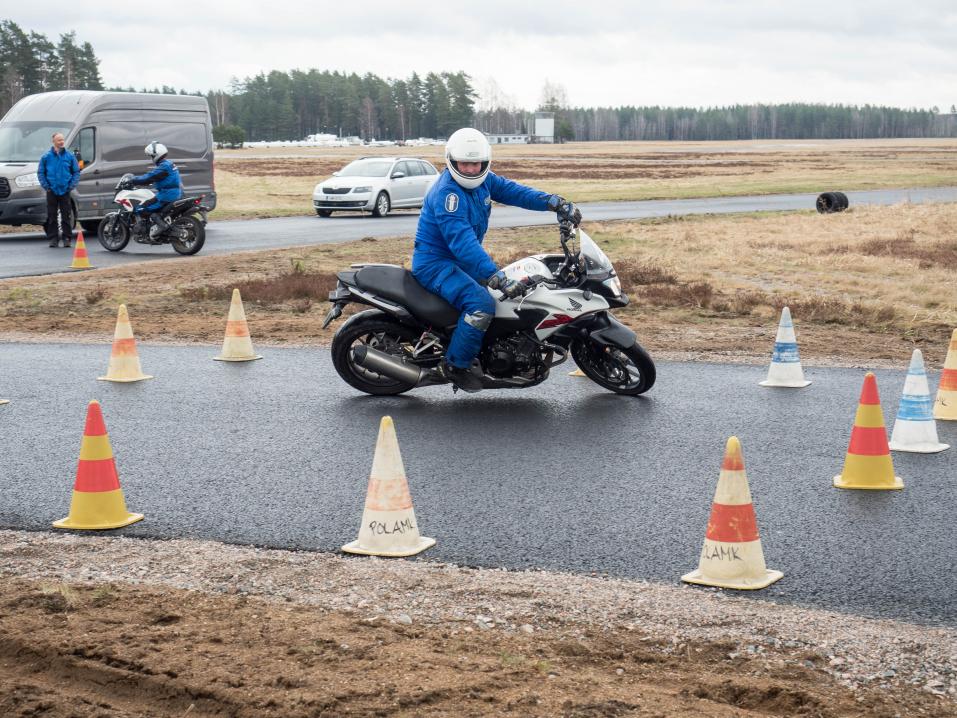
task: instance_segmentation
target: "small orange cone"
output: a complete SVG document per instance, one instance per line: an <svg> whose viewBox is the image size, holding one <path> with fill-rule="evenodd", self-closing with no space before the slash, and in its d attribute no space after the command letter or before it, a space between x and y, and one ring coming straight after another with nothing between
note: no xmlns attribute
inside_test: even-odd
<svg viewBox="0 0 957 718"><path fill-rule="evenodd" d="M0 405L1 405L9 403L9 400L4 399L0 399Z"/></svg>
<svg viewBox="0 0 957 718"><path fill-rule="evenodd" d="M261 359L261 355L256 355L253 348L240 293L238 289L234 289L232 296L221 354L213 359L220 361L240 362Z"/></svg>
<svg viewBox="0 0 957 718"><path fill-rule="evenodd" d="M904 485L902 480L895 476L878 391L875 375L869 371L864 378L860 399L842 473L834 478L833 485L838 488L879 490L902 489Z"/></svg>
<svg viewBox="0 0 957 718"><path fill-rule="evenodd" d="M739 440L733 436L727 440L726 450L714 498L698 569L682 576L681 580L689 583L726 588L752 590L764 588L783 577L783 573L766 567L746 474Z"/></svg>
<svg viewBox="0 0 957 718"><path fill-rule="evenodd" d="M120 486L114 458L99 402L94 400L89 402L69 516L53 523L53 527L68 529L110 529L123 527L143 519L143 515L127 512L124 496Z"/></svg>
<svg viewBox="0 0 957 718"><path fill-rule="evenodd" d="M396 557L413 556L436 544L435 539L420 536L393 422L390 416L384 416L381 421L358 539L342 547L343 552L357 554Z"/></svg>
<svg viewBox="0 0 957 718"><path fill-rule="evenodd" d="M128 383L154 378L150 375L146 375L142 372L135 341L125 304L119 306L113 342L106 376L98 377L99 380Z"/></svg>
<svg viewBox="0 0 957 718"><path fill-rule="evenodd" d="M574 377L587 377L587 376L580 368L576 368L575 370L569 373L569 376Z"/></svg>
<svg viewBox="0 0 957 718"><path fill-rule="evenodd" d="M955 329L951 338L945 360L943 371L941 375L933 413L935 419L951 421L957 421L957 329Z"/></svg>
<svg viewBox="0 0 957 718"><path fill-rule="evenodd" d="M70 269L91 269L93 268L89 261L82 230L79 230L76 239L75 248Z"/></svg>

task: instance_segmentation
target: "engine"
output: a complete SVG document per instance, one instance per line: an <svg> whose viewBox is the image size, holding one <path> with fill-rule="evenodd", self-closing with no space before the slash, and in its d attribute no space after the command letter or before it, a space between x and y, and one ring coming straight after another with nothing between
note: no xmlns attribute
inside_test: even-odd
<svg viewBox="0 0 957 718"><path fill-rule="evenodd" d="M535 340L524 334L515 334L498 338L483 352L482 362L487 374L499 378L519 376L533 380L544 378L551 363L552 351L544 348Z"/></svg>

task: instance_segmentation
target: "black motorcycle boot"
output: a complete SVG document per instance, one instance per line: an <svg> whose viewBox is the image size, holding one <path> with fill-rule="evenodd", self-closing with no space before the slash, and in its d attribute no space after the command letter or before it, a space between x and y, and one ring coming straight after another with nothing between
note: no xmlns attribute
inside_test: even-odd
<svg viewBox="0 0 957 718"><path fill-rule="evenodd" d="M463 368L455 367L447 362L443 362L440 366L440 373L457 388L469 393L475 393L481 391L483 387L481 380L472 372L470 368Z"/></svg>
<svg viewBox="0 0 957 718"><path fill-rule="evenodd" d="M150 220L151 224L149 230L149 239L154 241L160 237L165 232L169 226L169 221L165 217L158 213L151 215Z"/></svg>
<svg viewBox="0 0 957 718"><path fill-rule="evenodd" d="M49 247L54 248L58 247L59 243L59 239L58 238L54 238L49 241Z"/></svg>

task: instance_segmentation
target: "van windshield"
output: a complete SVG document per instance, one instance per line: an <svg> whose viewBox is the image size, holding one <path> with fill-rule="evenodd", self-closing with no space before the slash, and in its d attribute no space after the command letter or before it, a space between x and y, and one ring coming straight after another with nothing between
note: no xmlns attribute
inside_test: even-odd
<svg viewBox="0 0 957 718"><path fill-rule="evenodd" d="M66 138L74 125L69 123L61 123L38 121L14 121L0 124L0 162L38 162L40 158L52 145L52 135L57 132L62 133Z"/></svg>

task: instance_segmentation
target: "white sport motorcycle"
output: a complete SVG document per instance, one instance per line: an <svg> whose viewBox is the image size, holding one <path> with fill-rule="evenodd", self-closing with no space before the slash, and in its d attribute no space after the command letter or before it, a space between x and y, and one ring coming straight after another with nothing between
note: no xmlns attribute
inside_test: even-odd
<svg viewBox="0 0 957 718"><path fill-rule="evenodd" d="M209 209L202 203L205 196L185 197L174 201L162 209L164 220L160 233L150 232L152 223L144 214L135 212L136 208L151 203L157 195L149 188L133 188L129 181L134 175L125 174L115 188L114 202L120 206L119 211L109 212L100 223L98 229L98 239L102 246L109 251L118 252L125 248L131 239L139 243L155 245L162 244L171 244L176 252L186 256L198 253L205 242L205 226Z"/></svg>
<svg viewBox="0 0 957 718"><path fill-rule="evenodd" d="M503 270L508 277L526 284L526 296L508 300L500 292L489 290L497 300L495 317L487 331L473 373L480 378L483 388L525 388L544 382L552 368L565 361L569 354L592 381L616 393L635 396L650 390L656 379L655 365L646 351L636 342L636 334L615 319L608 310L629 304L610 260L585 232L566 221L559 223L562 254L540 254L514 262ZM328 297L333 306L324 320L323 329L340 316L346 304L357 303L374 307L351 316L337 331L331 346L333 364L342 379L360 391L374 395L397 395L420 386L449 383L438 369L460 313L440 297L427 291L402 267L384 264L355 265L338 274L338 286Z"/></svg>

